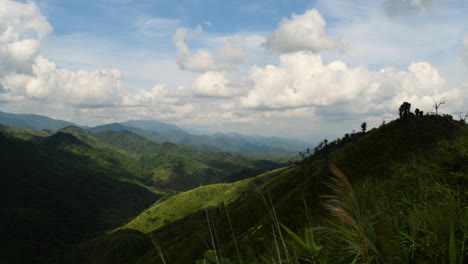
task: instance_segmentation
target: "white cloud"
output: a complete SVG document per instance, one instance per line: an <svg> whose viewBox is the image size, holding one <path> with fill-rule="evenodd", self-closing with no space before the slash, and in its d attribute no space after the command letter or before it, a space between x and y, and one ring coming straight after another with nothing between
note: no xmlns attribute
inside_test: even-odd
<svg viewBox="0 0 468 264"><path fill-rule="evenodd" d="M246 97L243 97L241 101L243 106L250 108L268 108L272 109L291 108L295 108L318 105L322 106L331 104L337 101L344 101L351 100L358 96L364 88L362 84L366 84L365 73L366 69L362 68L348 69L346 65L342 62L337 61L328 65L324 65L320 55L309 52L298 52L294 53L286 54L280 56L280 62L278 66L270 65L263 68L254 68L250 75L250 79L254 84L253 88ZM364 78L354 78L355 75L362 75Z"/></svg>
<svg viewBox="0 0 468 264"><path fill-rule="evenodd" d="M254 85L247 95L241 98L241 105L247 108L264 110L281 109L290 109L308 107L327 107L328 111L334 111L343 116L349 114L362 114L377 115L393 111L404 101L411 101L419 108L429 110L432 102L432 98L445 97L455 103L464 99L459 97L460 91L456 89L450 89L445 86L445 82L436 69L426 62L413 63L409 66L408 71L399 71L389 68L378 71L373 71L363 66L351 68L341 61L335 61L328 64L324 64L320 55L309 52L297 52L280 56L279 66L269 65L263 68L254 68L249 76Z"/></svg>
<svg viewBox="0 0 468 264"><path fill-rule="evenodd" d="M231 82L227 77L225 72L207 72L199 76L193 81L192 88L195 94L198 95L210 97L230 97L235 95L239 93L239 90L232 86Z"/></svg>
<svg viewBox="0 0 468 264"><path fill-rule="evenodd" d="M460 46L460 25L465 25L467 20L462 10L447 10L429 18L422 16L403 18L397 21L386 16L382 7L382 2L316 1L324 16L315 9L283 19L272 33L244 31L228 34L204 32L200 26L194 29L179 28L180 22L176 19L141 17L134 19L133 31L116 41L109 35L98 36L84 32L72 32L67 35L47 36L52 29L33 2L0 1L0 99L3 111L30 112L40 108L41 113L89 125L133 119L159 119L180 124L196 125L224 131L241 131L245 133L296 135L319 131L322 135L338 134L363 121L379 122L396 116L399 105L405 100L426 112L432 109L433 99L448 98L443 113L463 109L467 98L466 87L445 80L448 71L443 72L437 60L449 62L458 61L456 74L463 78L465 67L460 59L460 51L452 48ZM395 1L395 5L414 5L410 11L425 13L431 5L428 1ZM175 31L173 38L177 50L177 63L174 59L172 42L155 41ZM138 48L129 42L119 42L138 33L141 38ZM343 47L335 37L346 40L347 52L320 52ZM463 56L468 64L468 34L464 37ZM333 23L326 24L324 17L333 19Z"/></svg>
<svg viewBox="0 0 468 264"><path fill-rule="evenodd" d="M178 98L170 94L170 90L164 85L157 85L149 90L141 90L135 94L128 94L124 96L122 104L123 106L134 107L152 107L169 104L176 104L180 101Z"/></svg>
<svg viewBox="0 0 468 264"><path fill-rule="evenodd" d="M328 36L325 31L326 23L319 11L314 9L306 11L303 15L292 14L291 19L285 18L280 22L278 27L275 32L271 33L264 44L266 48L282 53L286 53L298 51L304 51L319 52L323 50L336 49L340 47L339 43Z"/></svg>
<svg viewBox="0 0 468 264"><path fill-rule="evenodd" d="M199 25L194 31L189 30L185 28L178 28L173 39L178 51L177 56L177 62L181 68L195 72L220 71L230 69L243 62L246 55L242 49L234 46L228 42L224 44L224 45L213 50L203 49L199 49L195 52L191 51L186 42L186 39L192 35L201 33L202 29Z"/></svg>
<svg viewBox="0 0 468 264"><path fill-rule="evenodd" d="M110 106L118 104L122 93L121 82L121 72L116 70L74 71L63 69L57 69L54 63L40 56L35 59L35 61L32 66L33 70L32 74L19 74L7 75L2 82L7 92L16 95L22 95L30 99L66 103L83 107Z"/></svg>
<svg viewBox="0 0 468 264"><path fill-rule="evenodd" d="M329 34L337 36L346 43L346 49L344 53L331 52L321 54L325 61L342 60L353 66L362 65L374 69L384 68L389 66L404 70L412 61L429 61L452 85L456 86L465 81L466 64L460 58L460 38L464 29L462 25L468 25L468 16L466 16L467 5L458 6L454 1L436 1L434 6L428 12L411 14L399 17L388 17L382 7L383 1L361 1L357 2L344 0L329 1L325 0L319 0L317 5L326 17L334 21L327 26Z"/></svg>
<svg viewBox="0 0 468 264"><path fill-rule="evenodd" d="M58 69L54 63L39 55L41 41L53 30L46 18L42 15L34 2L0 1L0 82L4 92L8 98L14 98L18 100L36 100L90 107L117 104L121 93L121 74L118 70L72 71L65 69Z"/></svg>
<svg viewBox="0 0 468 264"><path fill-rule="evenodd" d="M49 34L52 29L46 18L40 12L37 6L34 2L23 2L3 0L0 3L0 79L7 74L12 73L24 73L31 70L31 65L35 57L39 52L40 44L40 40Z"/></svg>

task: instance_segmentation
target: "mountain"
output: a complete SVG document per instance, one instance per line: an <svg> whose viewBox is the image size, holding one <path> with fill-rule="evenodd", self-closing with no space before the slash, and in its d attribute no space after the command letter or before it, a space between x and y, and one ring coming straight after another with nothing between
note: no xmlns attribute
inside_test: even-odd
<svg viewBox="0 0 468 264"><path fill-rule="evenodd" d="M298 140L294 140L271 137L248 136L234 133L228 134L218 133L210 135L197 135L189 133L182 129L174 125L154 120L132 120L127 122L106 124L94 127L86 127L86 129L93 133L103 131L120 131L127 130L137 134L158 143L169 142L180 145L185 145L200 148L209 149L209 147L223 151L235 152L255 158L262 159L266 158L276 160L283 158L289 158L308 147L308 143ZM49 130L56 131L66 127L73 126L78 127L74 124L66 121L53 119L45 116L30 114L15 114L0 112L0 124L4 125L36 130Z"/></svg>
<svg viewBox="0 0 468 264"><path fill-rule="evenodd" d="M206 151L202 152L198 150L169 143L156 143L126 130L118 132L108 131L93 133L77 126L67 126L56 132L50 131L39 131L7 126L0 126L0 230L0 259L7 263L62 263L64 254L73 245L103 234L125 224L162 197L208 184L237 181L280 166L275 162L254 160L230 153Z"/></svg>
<svg viewBox="0 0 468 264"><path fill-rule="evenodd" d="M348 134L339 140L319 145L313 153L304 155L303 160L296 165L276 170L234 183L204 186L158 201L137 217L114 232L86 242L71 250L65 263L126 263L196 263L259 263L280 262L291 263L350 263L354 261L365 263L377 262L388 263L440 263L444 262L461 263L466 256L465 244L468 240L467 218L468 184L468 126L445 116L428 115L398 119L371 131Z"/></svg>
<svg viewBox="0 0 468 264"><path fill-rule="evenodd" d="M184 131L180 128L174 125L154 120L129 120L131 121L122 122L121 124L125 126L130 127L137 128L143 130L155 132L169 132L178 131L182 132Z"/></svg>
<svg viewBox="0 0 468 264"><path fill-rule="evenodd" d="M180 191L187 190L203 185L211 183L226 182L230 182L252 176L262 171L278 168L281 164L263 160L257 160L251 159L234 154L220 151L214 152L211 151L207 152L167 142L161 143L153 142L130 131L125 130L123 131L103 131L95 133L94 136L102 142L114 147L124 150L131 155L138 158L142 169L148 180L148 184L152 185L159 188L167 188Z"/></svg>
<svg viewBox="0 0 468 264"><path fill-rule="evenodd" d="M116 227L131 219L162 196L153 192L144 184L135 159L111 149L98 148L88 144L68 133L59 132L55 133L8 127L0 127L0 134L0 258L3 263L62 263L62 256L72 245L103 234L108 230Z"/></svg>
<svg viewBox="0 0 468 264"><path fill-rule="evenodd" d="M104 131L122 131L126 130L130 131L135 129L130 128L132 127L125 126L119 123L109 123L111 124L107 124L94 127L88 128L89 131L93 133Z"/></svg>
<svg viewBox="0 0 468 264"><path fill-rule="evenodd" d="M288 167L269 161L252 159L205 145L184 146L169 142L157 143L135 132L156 133L113 123L94 132L74 126L67 126L58 131L25 129L0 125L0 259L6 263L267 263L325 263L375 262L388 263L463 263L466 259L468 190L468 127L464 122L454 121L449 115L408 115L367 132L350 133L334 141L323 141L317 147L302 154L301 159ZM217 134L222 139L242 140L243 136L235 134Z"/></svg>
<svg viewBox="0 0 468 264"><path fill-rule="evenodd" d="M0 124L7 126L14 126L22 128L38 130L58 130L64 127L74 125L73 123L61 120L54 119L44 116L32 114L15 114L0 112Z"/></svg>
<svg viewBox="0 0 468 264"><path fill-rule="evenodd" d="M259 158L263 158L267 157L274 158L290 157L307 148L308 143L297 140L285 139L274 137L269 137L249 136L233 133L227 134L221 133L217 133L210 135L196 135L186 132L178 127L154 121L129 121L121 123L115 123L89 128L92 133L109 130L112 131L120 131L127 130L137 134L158 143L169 142L180 145L184 145L197 147L202 146L206 146L221 150L244 154Z"/></svg>

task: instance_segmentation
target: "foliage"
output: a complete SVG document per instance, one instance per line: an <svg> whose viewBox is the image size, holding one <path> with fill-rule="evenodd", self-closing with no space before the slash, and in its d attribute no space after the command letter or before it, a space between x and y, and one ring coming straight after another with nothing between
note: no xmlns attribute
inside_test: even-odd
<svg viewBox="0 0 468 264"><path fill-rule="evenodd" d="M407 118L409 117L411 113L410 108L411 110L411 104L407 102L405 102L400 106L399 110L399 114L400 118Z"/></svg>
<svg viewBox="0 0 468 264"><path fill-rule="evenodd" d="M186 192L181 193L157 202L127 224L125 228L134 229L146 233L156 230L167 224L206 208L214 207L218 207L222 205L227 205L238 199L247 189L251 180L247 179L242 181L231 184L217 184L200 187Z"/></svg>
<svg viewBox="0 0 468 264"><path fill-rule="evenodd" d="M127 221L158 199L158 195L149 190L133 172L133 160L115 151L95 148L86 144L69 134L61 133L51 134L20 129L2 128L0 132L0 232L2 236L0 243L0 255L3 263L60 263L64 252L73 245L103 234L107 230L115 227Z"/></svg>
<svg viewBox="0 0 468 264"><path fill-rule="evenodd" d="M107 144L123 150L139 160L142 172L146 178L146 182L154 187L182 191L189 190L206 184L224 182L231 182L254 176L266 170L278 168L280 164L269 161L254 160L234 154L225 152L206 152L166 142L164 143L156 143L134 133L129 131L106 131L95 133L96 137Z"/></svg>
<svg viewBox="0 0 468 264"><path fill-rule="evenodd" d="M63 263L162 263L159 255L164 255L166 263L193 263L196 259L201 263L298 263L416 263L463 263L467 260L468 223L468 127L446 116L428 115L417 115L410 118L396 120L366 132L355 132L335 141L324 140L316 150L304 152L302 161L293 166L269 172L243 181L203 186L196 189L167 196L158 201L122 228L87 241L69 251ZM124 138L125 153L100 150L64 134L57 134L53 137L34 137L33 144L56 147L64 157L99 160L99 170L103 173L120 163L114 172L118 179L144 185L153 165L163 164L156 171L162 179L180 165L182 175L203 170L223 171L224 161L231 160L236 165L243 164L241 159L225 154L219 154L223 162L201 158L205 156L171 144L158 144L149 148L146 141L132 141L130 135L123 133L112 139ZM135 168L125 162L138 160L142 170L140 174L131 173ZM116 157L121 162L113 163L107 157ZM337 165L330 174L329 163ZM142 147L131 149L133 142ZM0 144L9 139L0 137ZM157 251L154 241L158 241Z"/></svg>

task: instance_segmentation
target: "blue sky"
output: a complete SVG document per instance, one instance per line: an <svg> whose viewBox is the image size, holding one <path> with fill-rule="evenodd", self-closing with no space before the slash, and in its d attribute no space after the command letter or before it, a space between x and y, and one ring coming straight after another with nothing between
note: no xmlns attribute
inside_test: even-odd
<svg viewBox="0 0 468 264"><path fill-rule="evenodd" d="M125 32L132 32L132 24L140 17L154 17L180 20L182 24L187 26L201 24L205 22L212 22L214 30L225 33L231 33L247 29L254 30L270 30L274 28L277 22L287 14L294 12L301 12L312 6L314 2L301 0L295 1L226 1L203 0L199 1L114 1L110 0L86 1L64 1L51 0L47 1L37 1L47 15L54 27L57 34L66 34L77 31L83 31L98 34L108 34L110 28Z"/></svg>
<svg viewBox="0 0 468 264"><path fill-rule="evenodd" d="M395 117L399 105L405 100L428 112L434 100L447 99L445 113L466 112L468 97L468 2L459 0L389 0L367 1L332 0L270 0L250 1L180 0L120 0L72 1L50 0L24 1L0 0L0 44L0 111L23 113L38 113L72 121L82 125L93 125L131 119L156 119L199 130L287 136L313 140L328 137L332 138L358 128L364 120L372 127Z"/></svg>

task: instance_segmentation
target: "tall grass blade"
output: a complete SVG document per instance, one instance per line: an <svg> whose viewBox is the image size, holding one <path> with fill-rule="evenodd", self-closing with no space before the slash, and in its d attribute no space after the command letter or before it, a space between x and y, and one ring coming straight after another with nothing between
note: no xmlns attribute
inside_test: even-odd
<svg viewBox="0 0 468 264"><path fill-rule="evenodd" d="M449 245L449 262L450 264L454 264L456 263L457 255L456 240L455 236L455 232L453 227L452 225L451 229Z"/></svg>

